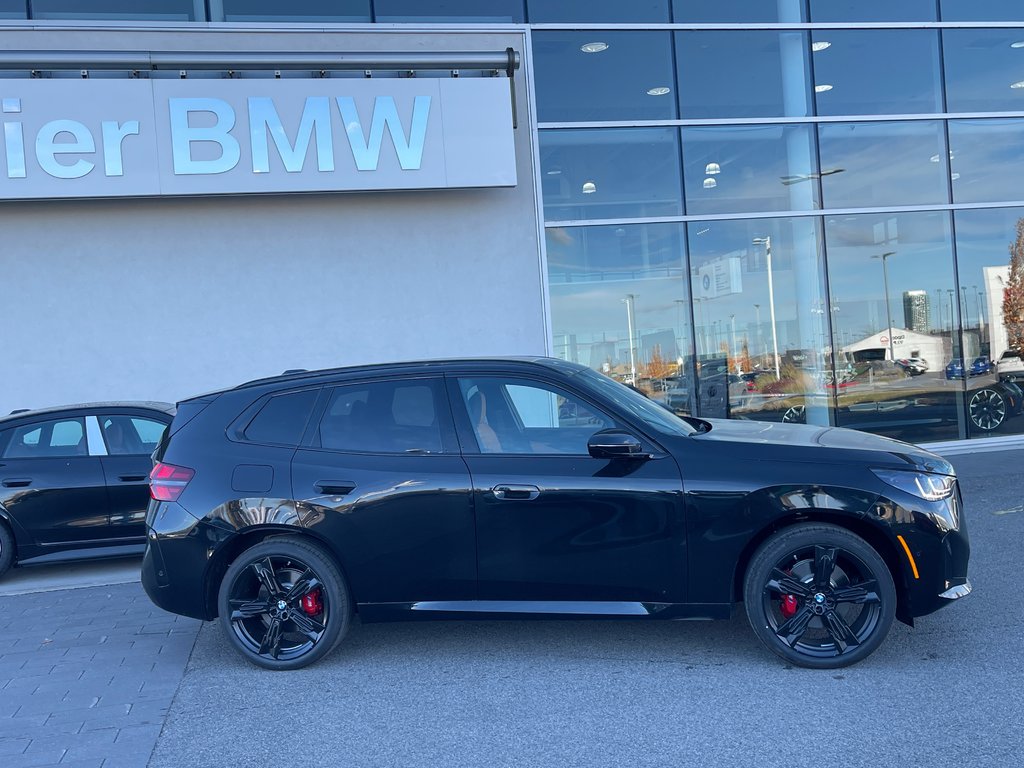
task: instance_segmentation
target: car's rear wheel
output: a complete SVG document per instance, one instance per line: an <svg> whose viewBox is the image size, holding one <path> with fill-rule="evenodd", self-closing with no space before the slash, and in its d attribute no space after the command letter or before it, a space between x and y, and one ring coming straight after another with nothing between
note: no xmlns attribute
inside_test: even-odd
<svg viewBox="0 0 1024 768"><path fill-rule="evenodd" d="M983 388L971 394L968 403L969 416L973 425L982 431L992 431L999 428L1006 419L1008 409L1005 397L995 389Z"/></svg>
<svg viewBox="0 0 1024 768"><path fill-rule="evenodd" d="M15 548L13 536L5 523L0 520L0 576L2 576L14 565L14 558Z"/></svg>
<svg viewBox="0 0 1024 768"><path fill-rule="evenodd" d="M227 638L240 654L254 664L272 670L296 669L312 664L330 652L343 638L349 627L352 610L350 596L343 576L331 557L319 547L294 537L280 537L267 540L243 552L229 567L221 584L219 595L219 615Z"/></svg>
<svg viewBox="0 0 1024 768"><path fill-rule="evenodd" d="M744 582L745 609L754 632L769 649L790 663L805 667L829 669L847 666L865 659L881 644L890 629L895 612L896 594L891 574L879 554L860 537L840 527L826 524L808 523L785 529L765 541L752 558Z"/></svg>

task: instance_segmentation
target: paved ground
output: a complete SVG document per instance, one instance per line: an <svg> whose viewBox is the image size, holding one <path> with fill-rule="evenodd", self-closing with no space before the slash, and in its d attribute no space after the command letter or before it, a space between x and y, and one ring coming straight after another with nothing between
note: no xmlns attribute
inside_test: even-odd
<svg viewBox="0 0 1024 768"><path fill-rule="evenodd" d="M13 595L86 587L138 582L142 557L127 557L92 562L70 563L57 566L52 565L23 567L16 568L0 580L0 596Z"/></svg>
<svg viewBox="0 0 1024 768"><path fill-rule="evenodd" d="M1024 536L1024 497L1019 486L1024 450L953 457L963 479L973 546L971 575L976 594L908 628L897 623L883 647L861 665L832 673L789 668L761 649L743 618L713 623L568 622L467 622L356 626L339 651L311 669L281 674L263 672L240 660L223 639L217 625L197 625L150 607L137 584L0 599L0 767L25 768L64 756L62 765L214 768L224 766L521 766L819 766L1004 766L1024 764L1024 673L1019 662L1024 629L1020 551Z"/></svg>
<svg viewBox="0 0 1024 768"><path fill-rule="evenodd" d="M137 582L16 596L0 596L0 765L11 768L57 765L84 768L137 768L147 764L195 641L200 622L170 615L152 605Z"/></svg>

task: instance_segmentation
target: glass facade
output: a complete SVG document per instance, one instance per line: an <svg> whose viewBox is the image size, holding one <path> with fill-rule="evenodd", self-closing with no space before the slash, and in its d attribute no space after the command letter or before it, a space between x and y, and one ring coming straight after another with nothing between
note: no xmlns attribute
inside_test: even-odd
<svg viewBox="0 0 1024 768"><path fill-rule="evenodd" d="M626 3L604 0L301 0L162 0L141 6L121 0L0 0L0 18L26 18L516 24L531 25L541 175L554 353L633 384L673 410L698 416L840 425L917 442L1024 433L1024 361L1024 195L1017 182L1024 164L1024 3L1019 0L642 0Z"/></svg>

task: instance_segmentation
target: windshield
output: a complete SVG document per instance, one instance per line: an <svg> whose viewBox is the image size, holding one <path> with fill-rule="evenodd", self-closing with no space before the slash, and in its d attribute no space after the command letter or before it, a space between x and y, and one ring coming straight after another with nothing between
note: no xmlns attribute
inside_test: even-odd
<svg viewBox="0 0 1024 768"><path fill-rule="evenodd" d="M603 396L656 430L670 435L687 436L698 432L695 428L666 409L658 405L645 396L616 381L591 369L580 371L579 376L596 391Z"/></svg>

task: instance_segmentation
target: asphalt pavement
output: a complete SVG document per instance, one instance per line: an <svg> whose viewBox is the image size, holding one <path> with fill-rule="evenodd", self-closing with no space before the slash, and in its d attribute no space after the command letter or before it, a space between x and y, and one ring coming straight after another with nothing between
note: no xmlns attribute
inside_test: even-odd
<svg viewBox="0 0 1024 768"><path fill-rule="evenodd" d="M269 673L246 664L230 649L217 624L181 624L149 605L146 620L132 622L128 643L142 642L141 689L159 680L164 697L138 716L164 722L157 740L90 765L162 768L241 766L544 766L879 766L1007 766L1024 764L1024 677L1019 660L1024 633L1023 577L1017 564L1024 536L1023 449L951 457L961 476L972 542L972 595L908 627L897 623L880 649L860 665L832 672L792 668L761 648L742 615L723 622L559 621L517 622L503 621L356 625L338 651L313 667L289 673ZM0 598L0 653L18 647L18 611L37 610L60 632L63 614L77 604L143 610L137 583L113 587ZM9 730L12 715L11 664L0 654L0 766L22 768L39 764L26 757L25 739L63 739L59 730L47 731L54 712L27 721L23 732ZM141 633L147 621L165 632L169 664L157 667ZM95 658L85 671L104 677L139 660L128 645L115 659ZM195 640L189 656L174 644ZM19 664L43 664L31 652ZM60 765L75 764L69 751Z"/></svg>

